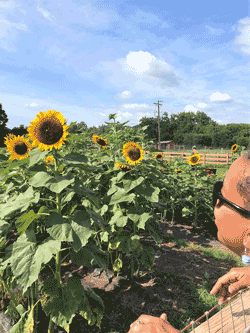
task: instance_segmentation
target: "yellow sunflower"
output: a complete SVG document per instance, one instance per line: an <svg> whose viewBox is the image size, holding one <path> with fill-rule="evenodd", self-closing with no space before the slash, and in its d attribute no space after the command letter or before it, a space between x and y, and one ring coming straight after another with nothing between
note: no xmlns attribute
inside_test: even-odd
<svg viewBox="0 0 250 333"><path fill-rule="evenodd" d="M162 159L163 157L163 153L156 153L156 155L154 155L154 158L158 159Z"/></svg>
<svg viewBox="0 0 250 333"><path fill-rule="evenodd" d="M52 155L50 155L48 156L47 157L45 160L47 164L48 163L49 164L54 162L54 157ZM47 165L46 168L49 168Z"/></svg>
<svg viewBox="0 0 250 333"><path fill-rule="evenodd" d="M31 121L31 125L27 128L29 138L33 141L32 145L33 147L37 146L41 151L50 149L51 151L53 147L58 150L64 143L63 140L67 140L66 137L69 133L66 130L70 127L64 124L66 120L60 112L52 110L48 110L48 112L44 111L39 113L34 121Z"/></svg>
<svg viewBox="0 0 250 333"><path fill-rule="evenodd" d="M202 157L198 154L194 154L193 156L189 156L188 158L188 162L192 165L197 165L199 162L201 158Z"/></svg>
<svg viewBox="0 0 250 333"><path fill-rule="evenodd" d="M175 172L179 173L183 172L183 171L179 169L175 169Z"/></svg>
<svg viewBox="0 0 250 333"><path fill-rule="evenodd" d="M137 144L133 142L127 142L123 147L123 154L126 158L128 162L135 165L136 163L140 163L140 161L144 158L143 155L143 151L141 147Z"/></svg>
<svg viewBox="0 0 250 333"><path fill-rule="evenodd" d="M7 147L7 151L11 154L10 160L18 159L19 160L26 158L29 156L29 150L33 149L32 148L32 146L29 142L29 141L19 135L18 136L13 135L5 137L6 140L4 142Z"/></svg>
<svg viewBox="0 0 250 333"><path fill-rule="evenodd" d="M54 162L54 158L51 154L50 156L49 156L44 160L48 163L53 163Z"/></svg>
<svg viewBox="0 0 250 333"><path fill-rule="evenodd" d="M238 149L238 145L236 144L235 144L231 147L231 151L234 152Z"/></svg>
<svg viewBox="0 0 250 333"><path fill-rule="evenodd" d="M92 139L94 139L92 140L103 148L107 148L107 140L102 138L103 137L96 136L98 135L93 135Z"/></svg>
<svg viewBox="0 0 250 333"><path fill-rule="evenodd" d="M123 171L126 171L134 169L132 167L125 164L115 163L115 166Z"/></svg>

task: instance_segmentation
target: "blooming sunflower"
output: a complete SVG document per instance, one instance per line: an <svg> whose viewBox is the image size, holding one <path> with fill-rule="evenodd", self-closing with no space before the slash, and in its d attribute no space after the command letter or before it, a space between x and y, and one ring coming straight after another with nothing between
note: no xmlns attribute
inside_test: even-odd
<svg viewBox="0 0 250 333"><path fill-rule="evenodd" d="M175 169L175 172L179 173L183 172L183 171L179 169Z"/></svg>
<svg viewBox="0 0 250 333"><path fill-rule="evenodd" d="M31 121L31 125L27 128L29 138L33 141L32 145L33 147L37 146L41 151L50 149L51 151L53 147L58 150L64 143L63 140L67 140L66 137L70 132L65 131L70 127L64 124L66 120L60 112L52 110L48 110L48 112L44 111L39 113L34 121Z"/></svg>
<svg viewBox="0 0 250 333"><path fill-rule="evenodd" d="M115 163L115 165L116 167L121 169L122 171L126 171L134 169L132 167L125 164Z"/></svg>
<svg viewBox="0 0 250 333"><path fill-rule="evenodd" d="M140 161L144 158L143 155L143 151L141 147L137 144L133 142L129 142L123 145L123 154L126 158L128 162L135 165L136 163L140 163Z"/></svg>
<svg viewBox="0 0 250 333"><path fill-rule="evenodd" d="M154 155L154 158L158 159L162 159L163 157L163 153L156 153L156 155Z"/></svg>
<svg viewBox="0 0 250 333"><path fill-rule="evenodd" d="M12 135L5 137L6 140L4 142L7 147L7 151L11 154L10 160L18 159L19 160L26 158L29 156L29 150L33 149L32 148L32 145L29 143L30 142L23 137L19 136L21 135L16 136L12 134Z"/></svg>
<svg viewBox="0 0 250 333"><path fill-rule="evenodd" d="M238 146L239 145L235 144L231 147L231 151L234 152L237 150Z"/></svg>
<svg viewBox="0 0 250 333"><path fill-rule="evenodd" d="M194 154L193 156L189 156L188 158L188 162L192 165L194 165L198 164L201 158L202 157L198 154Z"/></svg>
<svg viewBox="0 0 250 333"><path fill-rule="evenodd" d="M45 160L47 164L48 163L49 164L54 162L54 157L52 155L50 155L48 156L47 157ZM48 166L45 167L48 168Z"/></svg>
<svg viewBox="0 0 250 333"><path fill-rule="evenodd" d="M92 140L93 138L93 141L103 148L107 148L107 140L102 138L103 137L96 136L98 135L93 135Z"/></svg>

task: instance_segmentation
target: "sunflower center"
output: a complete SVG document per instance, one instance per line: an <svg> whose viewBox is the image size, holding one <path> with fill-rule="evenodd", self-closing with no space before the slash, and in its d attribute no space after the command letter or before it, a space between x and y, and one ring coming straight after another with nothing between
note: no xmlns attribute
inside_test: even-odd
<svg viewBox="0 0 250 333"><path fill-rule="evenodd" d="M16 154L21 155L25 155L27 153L28 149L25 143L23 142L19 142L15 144L14 150Z"/></svg>
<svg viewBox="0 0 250 333"><path fill-rule="evenodd" d="M106 145L106 142L102 139L99 138L96 140L99 145L104 146Z"/></svg>
<svg viewBox="0 0 250 333"><path fill-rule="evenodd" d="M130 159L130 160L135 161L139 159L140 157L140 149L135 147L131 148L130 148L127 154Z"/></svg>
<svg viewBox="0 0 250 333"><path fill-rule="evenodd" d="M44 144L48 145L52 145L56 143L60 140L63 135L63 126L60 122L55 119L49 119L51 120L46 120L40 125L38 130L39 140L41 142Z"/></svg>
<svg viewBox="0 0 250 333"><path fill-rule="evenodd" d="M192 163L197 163L198 161L198 160L197 156L193 156L195 157L192 157Z"/></svg>

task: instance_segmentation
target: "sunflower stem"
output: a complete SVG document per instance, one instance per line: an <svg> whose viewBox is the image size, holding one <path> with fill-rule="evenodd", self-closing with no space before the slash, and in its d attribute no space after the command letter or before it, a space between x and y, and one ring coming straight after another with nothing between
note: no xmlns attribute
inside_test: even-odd
<svg viewBox="0 0 250 333"><path fill-rule="evenodd" d="M195 219L194 226L196 229L197 225L197 186L196 188L197 182L197 177L196 168L196 164L195 167Z"/></svg>
<svg viewBox="0 0 250 333"><path fill-rule="evenodd" d="M59 250L56 254L56 259L55 257L56 264L54 277L59 283L61 287L63 284L61 280L61 273L60 271L61 267L60 252ZM56 197L57 213L61 215L61 202L60 194L58 193L56 193ZM58 166L56 156L55 148L53 147L52 153L53 153L55 164L55 174L57 177L58 173ZM54 325L50 316L49 326L48 329L48 333L54 332L53 331L53 327Z"/></svg>

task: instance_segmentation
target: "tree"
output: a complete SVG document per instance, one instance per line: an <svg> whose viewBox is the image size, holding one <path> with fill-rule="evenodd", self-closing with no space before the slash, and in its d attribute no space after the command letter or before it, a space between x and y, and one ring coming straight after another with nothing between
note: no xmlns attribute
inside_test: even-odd
<svg viewBox="0 0 250 333"><path fill-rule="evenodd" d="M4 137L5 137L10 133L10 129L7 128L6 125L8 121L8 117L5 111L6 110L2 110L2 105L0 102L0 147L6 147L4 143Z"/></svg>
<svg viewBox="0 0 250 333"><path fill-rule="evenodd" d="M2 110L2 105L0 102L0 128L4 128L6 125L8 121L8 117L5 111L6 110Z"/></svg>

